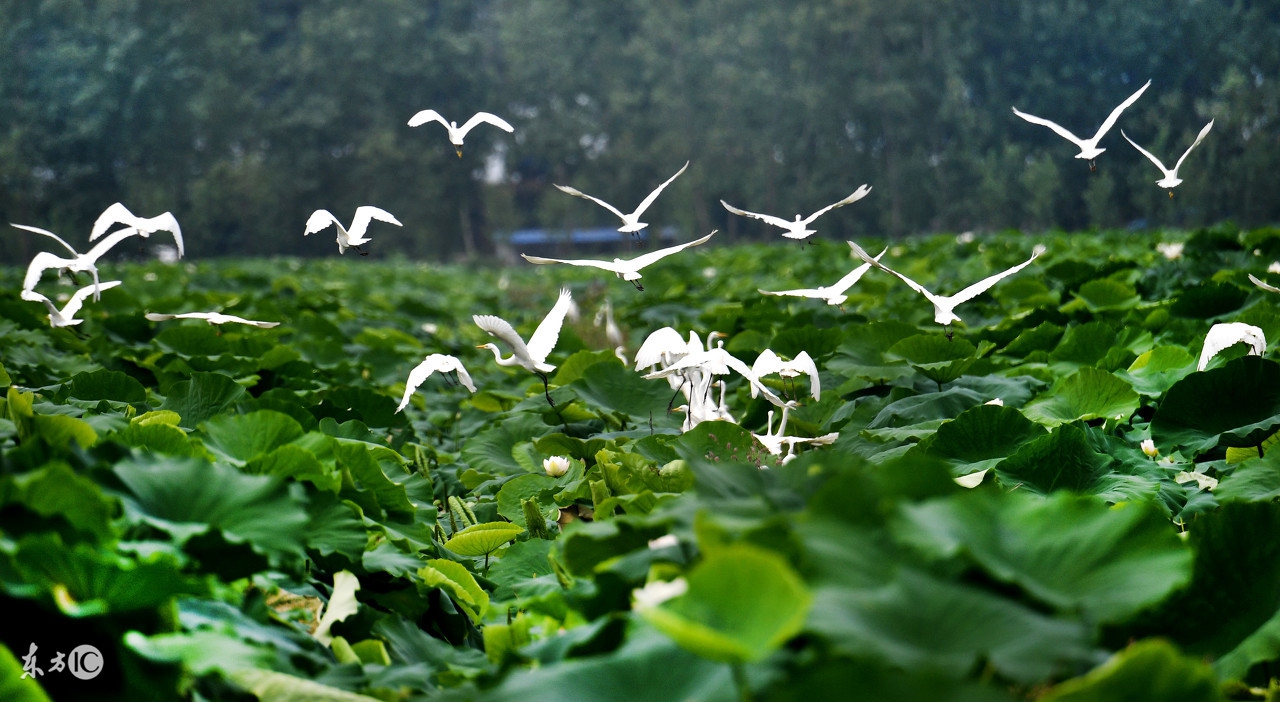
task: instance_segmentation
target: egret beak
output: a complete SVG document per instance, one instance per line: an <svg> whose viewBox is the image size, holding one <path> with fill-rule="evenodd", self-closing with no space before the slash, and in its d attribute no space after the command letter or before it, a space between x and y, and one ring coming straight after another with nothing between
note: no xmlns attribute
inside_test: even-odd
<svg viewBox="0 0 1280 702"><path fill-rule="evenodd" d="M1170 199L1174 198L1174 194L1172 190L1171 189L1168 193Z"/></svg>
<svg viewBox="0 0 1280 702"><path fill-rule="evenodd" d="M455 150L458 157L459 158L461 158L462 154L462 150L460 147L456 147Z"/></svg>

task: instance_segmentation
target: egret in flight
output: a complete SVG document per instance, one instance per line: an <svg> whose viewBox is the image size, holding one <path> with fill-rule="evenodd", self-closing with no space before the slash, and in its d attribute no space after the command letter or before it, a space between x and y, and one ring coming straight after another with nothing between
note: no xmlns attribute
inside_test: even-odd
<svg viewBox="0 0 1280 702"><path fill-rule="evenodd" d="M236 316L215 312L190 312L175 314L151 313L145 314L145 318L152 321L165 321L173 319L201 319L212 325L218 325L232 323L252 326L265 329L278 326L281 322L272 322L251 320Z"/></svg>
<svg viewBox="0 0 1280 702"><path fill-rule="evenodd" d="M393 215L375 206L361 206L356 209L350 229L345 228L339 220L327 210L321 209L314 211L307 221L304 236L321 231L331 225L337 228L337 242L340 254L345 253L346 248L354 248L362 255L369 255L361 246L372 240L365 235L370 222L374 219L399 226L403 226Z"/></svg>
<svg viewBox="0 0 1280 702"><path fill-rule="evenodd" d="M469 374L458 358L451 355L441 354L430 354L410 372L406 382L406 388L401 402L396 411L398 413L406 407L417 388L434 372L439 372L447 378L449 373L455 373L458 383L465 387L472 393L476 393L476 388Z"/></svg>
<svg viewBox="0 0 1280 702"><path fill-rule="evenodd" d="M842 305L847 299L846 292L870 269L872 264L864 262L831 286L822 286L812 289L798 289L779 291L769 291L758 289L761 294L772 296L791 296L818 299L822 299L829 305ZM887 250L887 247L873 259L878 262Z"/></svg>
<svg viewBox="0 0 1280 702"><path fill-rule="evenodd" d="M1178 177L1178 171L1184 160L1196 146L1200 144L1212 128L1215 120L1212 120L1202 128L1197 137L1178 160L1172 169L1166 168L1160 160L1148 151L1144 149L1131 139L1121 130L1122 136L1132 145L1152 162L1165 176L1156 182L1157 186L1169 189L1169 198L1173 197L1172 189L1181 183L1182 179Z"/></svg>
<svg viewBox="0 0 1280 702"><path fill-rule="evenodd" d="M1042 252L1042 248L1037 248L1028 260L979 281L950 296L936 295L919 284L902 274L885 266L873 258L854 242L848 242L856 255L872 265L896 276L914 290L922 295L933 304L935 313L935 322L942 325L948 325L961 319L953 311L958 305L970 300L989 289L1001 280L1019 271L1035 260Z"/></svg>
<svg viewBox="0 0 1280 702"><path fill-rule="evenodd" d="M492 315L473 315L473 321L484 331L506 343L512 349L512 355L504 358L496 344L488 343L476 347L489 349L493 354L496 362L502 366L520 366L540 377L544 385L544 394L550 406L556 405L549 394L547 374L556 368L545 360L555 346L572 299L569 289L562 289L556 303L532 334L527 344L507 321Z"/></svg>
<svg viewBox="0 0 1280 702"><path fill-rule="evenodd" d="M623 220L623 226L619 227L617 231L627 233L636 233L648 226L648 223L639 221L639 217L647 210L666 187L687 169L689 164L687 160L683 167L649 194L639 205L636 209L629 214L625 214L615 207L593 196L585 194L574 188L556 184L555 187L568 194L590 200L610 211Z"/></svg>
<svg viewBox="0 0 1280 702"><path fill-rule="evenodd" d="M1104 135L1110 130L1124 110L1134 103L1151 84L1149 79L1144 85L1113 110L1091 138L1083 139L1057 124L1049 120L1021 112L1015 106L1012 111L1023 119L1031 123L1048 127L1059 135L1075 144L1081 150L1074 158L1087 159L1091 172L1096 170L1096 158L1106 150L1097 146Z"/></svg>
<svg viewBox="0 0 1280 702"><path fill-rule="evenodd" d="M148 236L142 232L132 227L119 229L109 234L83 254L79 253L64 240L50 231L26 225L10 224L14 227L46 236L53 239L65 248L73 258L62 257L49 252L38 252L30 262L23 283L20 297L25 300L40 301L43 296L33 291L44 271L49 269L64 270L72 274L79 272L89 272L95 281L92 290L96 302L101 288L96 265L98 260L120 242L132 236Z"/></svg>
<svg viewBox="0 0 1280 702"><path fill-rule="evenodd" d="M24 299L41 302L47 307L51 327L58 328L72 326L81 324L84 320L80 319L75 319L75 315L80 311L86 299L97 291L106 290L120 285L123 281L111 281L83 287L75 292L61 310L48 298L42 294L31 291Z"/></svg>
<svg viewBox="0 0 1280 702"><path fill-rule="evenodd" d="M180 227L175 217L169 211L150 218L137 217L120 202L116 202L107 208L96 220L92 228L89 240L94 241L106 233L113 225L122 224L137 230L142 237L147 238L153 233L160 231L167 231L173 234L179 259L184 255L184 245Z"/></svg>
<svg viewBox="0 0 1280 702"><path fill-rule="evenodd" d="M430 121L436 121L443 125L448 131L448 139L454 147L458 157L461 158L464 137L472 128L482 123L488 123L510 133L515 129L504 120L488 112L479 111L460 127L453 121L448 121L435 110L428 109L417 112L408 122L408 126L413 127L419 126Z"/></svg>
<svg viewBox="0 0 1280 702"><path fill-rule="evenodd" d="M791 221L775 216L746 211L735 207L721 199L721 203L728 211L738 215L758 219L774 226L784 229L783 236L787 238L802 240L811 236L817 232L807 227L820 216L830 210L858 201L867 195L872 190L870 186L863 184L853 193L841 200L825 207L803 218L800 214L795 215L795 220Z"/></svg>
<svg viewBox="0 0 1280 702"><path fill-rule="evenodd" d="M630 259L615 258L612 262L588 259L571 260L548 258L520 254L524 259L534 264L553 264L558 263L584 267L593 267L613 272L619 277L630 282L640 291L644 290L643 285L637 281L641 278L640 269L666 257L688 248L707 242L717 231L713 230L710 234L691 242L653 251Z"/></svg>

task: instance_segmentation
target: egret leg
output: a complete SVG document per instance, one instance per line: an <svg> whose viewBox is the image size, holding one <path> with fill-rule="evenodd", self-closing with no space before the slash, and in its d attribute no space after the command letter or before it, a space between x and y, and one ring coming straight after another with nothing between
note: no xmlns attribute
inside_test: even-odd
<svg viewBox="0 0 1280 702"><path fill-rule="evenodd" d="M544 384L544 395L551 407L556 407L554 402L549 394L549 388L548 379L545 373L538 372L538 375L542 380Z"/></svg>
<svg viewBox="0 0 1280 702"><path fill-rule="evenodd" d="M1088 161L1090 172L1096 172L1096 160L1092 159Z"/></svg>
<svg viewBox="0 0 1280 702"><path fill-rule="evenodd" d="M673 410L675 398L679 395L684 384L688 382L687 377L676 389L668 403L667 412L669 415Z"/></svg>
<svg viewBox="0 0 1280 702"><path fill-rule="evenodd" d="M630 281L637 290L643 292L644 288L642 284L637 280Z"/></svg>

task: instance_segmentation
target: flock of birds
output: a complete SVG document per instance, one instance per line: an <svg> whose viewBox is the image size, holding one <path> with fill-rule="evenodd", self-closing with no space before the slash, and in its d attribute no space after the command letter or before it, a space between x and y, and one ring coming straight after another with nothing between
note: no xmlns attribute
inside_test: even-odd
<svg viewBox="0 0 1280 702"><path fill-rule="evenodd" d="M723 349L722 333L709 333L705 345L695 331L686 337L672 327L664 327L650 333L635 355L635 371L647 370L644 379L665 379L674 392L668 409L684 413L684 431L708 420L735 421L725 401L725 376L733 372L746 380L752 397L760 396L782 411L778 429L773 428L774 411L770 410L766 432L755 436L772 453L790 460L798 443L831 443L837 434L811 438L785 436L788 412L799 403L773 392L760 378L775 374L782 378L784 390L801 375L809 377L811 397L820 399L819 372L812 358L803 351L788 361L767 348L750 367ZM36 227L13 224L17 228L49 237L66 249L69 257L41 251L31 261L23 281L22 299L45 304L52 327L70 327L82 322L76 316L91 296L97 301L100 291L122 285L122 281L99 281L97 262L117 244L132 237L146 238L163 230L173 235L178 257L183 256L183 238L177 221L169 211L149 219L136 216L121 203L114 203L95 221L88 241L97 243L82 254L56 234ZM983 279L952 295L939 295L881 262L885 250L874 257L850 240L851 253L862 263L831 285L760 293L823 300L829 305L844 305L849 290L873 267L893 275L933 304L935 320L951 339L950 325L960 320L956 308L1031 264L1045 250L1039 245L1028 260ZM542 380L546 401L554 407L547 374L556 368L548 362L573 303L570 291L562 288L556 302L526 342L510 323L496 315L473 315L474 324L510 349L507 357L494 342L476 347L491 350L497 365L523 368ZM326 209L315 210L305 224L304 237L334 225L340 255L350 248L367 256L368 228L373 221L403 226L390 212L367 204L356 209L349 228ZM663 259L709 241L716 231L700 238L626 259L603 260L550 258L520 254L529 263L591 267L610 272L642 291L641 270ZM805 217L798 213L793 220L738 208L720 200L726 211L780 228L785 239L804 240L815 235L814 221L827 212L861 200L872 191L865 183L848 196ZM1028 122L1049 128L1081 149L1075 158L1086 159L1094 171L1097 157L1105 151L1099 144L1121 115L1150 85L1150 80L1111 111L1093 136L1084 140L1054 122L1013 109L1015 114ZM435 372L444 375L474 393L477 388L460 360L448 354L430 354L410 372L397 413L405 408L420 385ZM637 235L649 225L640 219L666 188L689 167L689 162L647 195L630 213L570 186L555 185L563 193L592 201L623 221L617 231ZM443 126L460 159L466 134L479 125L487 124L511 133L515 129L503 119L487 112L478 112L460 127L434 110L422 110L408 121L410 128L436 121ZM91 274L93 282L74 291L61 309L36 287L47 270ZM1156 184L1170 191L1182 182L1177 173L1190 152L1202 142L1214 124L1210 121L1171 169L1123 133L1124 138L1158 167L1164 176ZM239 323L268 329L279 324L214 312L146 313L148 320L202 319L211 324ZM607 302L602 312L608 320L608 336L625 365L623 341ZM1255 285L1275 293L1280 290L1250 275ZM686 402L672 407L681 393Z"/></svg>

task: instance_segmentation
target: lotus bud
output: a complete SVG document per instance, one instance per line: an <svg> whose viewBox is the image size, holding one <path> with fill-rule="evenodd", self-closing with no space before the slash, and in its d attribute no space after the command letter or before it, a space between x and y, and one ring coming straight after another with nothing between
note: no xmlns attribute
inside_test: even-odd
<svg viewBox="0 0 1280 702"><path fill-rule="evenodd" d="M551 477L558 477L562 476L569 470L570 464L569 459L563 456L553 456L543 460L543 466L546 473Z"/></svg>
<svg viewBox="0 0 1280 702"><path fill-rule="evenodd" d="M1141 441L1141 448L1144 454L1154 459L1159 453L1155 446L1154 441L1149 438Z"/></svg>

